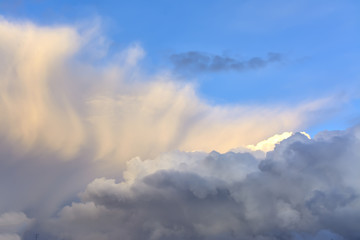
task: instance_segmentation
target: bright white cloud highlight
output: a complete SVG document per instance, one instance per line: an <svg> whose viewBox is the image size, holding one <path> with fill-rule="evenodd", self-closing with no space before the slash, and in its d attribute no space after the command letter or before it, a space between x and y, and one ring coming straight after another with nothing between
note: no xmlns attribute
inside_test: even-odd
<svg viewBox="0 0 360 240"><path fill-rule="evenodd" d="M275 146L285 139L289 138L291 136L295 134L292 132L285 132L281 134L276 134L273 136L269 138L259 142L255 145L248 145L245 147L253 151L259 151L268 152L274 150ZM301 133L310 139L310 135L305 132L301 132Z"/></svg>

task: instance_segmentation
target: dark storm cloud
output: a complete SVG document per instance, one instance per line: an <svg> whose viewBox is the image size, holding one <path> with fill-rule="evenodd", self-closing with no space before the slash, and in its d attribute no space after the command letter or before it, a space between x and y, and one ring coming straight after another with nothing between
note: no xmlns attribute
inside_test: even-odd
<svg viewBox="0 0 360 240"><path fill-rule="evenodd" d="M241 60L222 55L217 55L195 51L189 51L189 52L174 54L170 56L170 60L174 66L175 70L185 73L204 73L209 72L232 71L242 71L254 69L264 68L269 64L274 62L278 62L282 61L283 57L280 53L268 53L267 58L254 57L250 59L245 60Z"/></svg>
<svg viewBox="0 0 360 240"><path fill-rule="evenodd" d="M235 153L220 154L215 151L209 154L173 152L151 160L132 159L128 164L128 168L124 173L124 180L119 182L112 179L99 178L93 181L81 195L82 202L73 204L64 208L57 217L43 225L43 229L60 239L127 239L131 240L146 239L162 240L169 239L247 239L268 240L272 239L321 240L329 239L338 240L353 240L360 238L358 224L360 220L360 189L359 185L360 153L359 127L347 131L337 132L323 132L311 140L301 134L297 134L281 142L274 151L268 153L266 159L258 160L249 154Z"/></svg>

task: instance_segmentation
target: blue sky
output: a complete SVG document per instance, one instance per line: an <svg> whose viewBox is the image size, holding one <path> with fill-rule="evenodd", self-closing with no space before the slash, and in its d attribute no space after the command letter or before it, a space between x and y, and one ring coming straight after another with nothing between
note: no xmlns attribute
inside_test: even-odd
<svg viewBox="0 0 360 240"><path fill-rule="evenodd" d="M336 96L349 98L340 111L328 116L326 120L306 130L313 134L320 130L344 128L356 123L359 114L357 102L360 71L358 64L360 60L360 15L360 3L356 1L287 1L283 0L267 1L233 1L224 1L8 1L2 1L0 5L1 14L7 18L29 20L42 25L61 25L66 24L100 22L102 32L109 43L108 56L135 42L140 43L146 52L146 58L140 63L147 72L154 72L165 69L171 70L184 81L196 83L198 94L213 104L294 104L313 99L331 96ZM281 61L269 63L264 67L239 71L226 69L217 71L181 72L176 69L170 59L170 55L186 53L191 51L210 55L224 56L244 61L257 57L265 60L268 53L277 53L281 55Z"/></svg>

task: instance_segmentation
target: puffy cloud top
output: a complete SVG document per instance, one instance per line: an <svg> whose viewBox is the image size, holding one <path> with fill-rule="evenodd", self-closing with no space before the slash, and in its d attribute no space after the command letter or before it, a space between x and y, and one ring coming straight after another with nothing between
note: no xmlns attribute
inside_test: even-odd
<svg viewBox="0 0 360 240"><path fill-rule="evenodd" d="M56 236L73 239L243 239L356 239L360 237L357 224L360 219L360 189L358 182L360 140L358 127L344 132L323 132L312 139L302 134L296 134L283 141L260 162L249 153L231 153L221 154L214 152L208 154L197 152L190 153L178 152L169 153L151 160L142 160L136 158L128 162L123 180L117 181L113 179L99 178L90 183L81 196L81 202L66 206L48 226Z"/></svg>

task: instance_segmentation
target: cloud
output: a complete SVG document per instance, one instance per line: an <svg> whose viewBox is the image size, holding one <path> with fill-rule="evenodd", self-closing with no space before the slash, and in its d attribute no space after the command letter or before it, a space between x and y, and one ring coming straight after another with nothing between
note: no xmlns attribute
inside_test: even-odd
<svg viewBox="0 0 360 240"><path fill-rule="evenodd" d="M0 240L20 240L23 233L27 228L29 228L33 221L33 219L29 219L24 213L20 212L7 212L0 215Z"/></svg>
<svg viewBox="0 0 360 240"><path fill-rule="evenodd" d="M50 82L54 75L62 66L64 60L74 53L77 47L77 33L72 29L67 27L49 28L36 26L30 23L16 24L1 20L0 25L0 48L1 54L0 61L1 65L0 70L1 81L0 90L1 95L0 102L0 131L11 141L20 142L24 148L30 148L38 143L56 151L60 150L66 155L72 155L83 140L83 129L78 115L69 102L62 86L52 86L57 88L57 92L48 85L55 84Z"/></svg>
<svg viewBox="0 0 360 240"><path fill-rule="evenodd" d="M342 103L331 97L300 103L295 106L277 105L235 105L229 106L209 104L198 96L193 85L179 81L171 73L145 74L138 63L146 54L139 44L134 44L120 53L102 60L83 59L93 46L107 47L106 41L96 35L96 27L86 34L71 26L39 26L29 22L12 22L0 19L0 128L0 194L0 213L6 224L12 223L10 215L25 220L34 219L35 225L29 224L21 231L16 227L3 227L0 238L9 239L33 239L33 233L40 231L42 236L66 237L72 239L118 239L120 235L125 239L142 239L148 236L153 239L214 238L232 239L252 236L274 238L293 229L300 236L317 236L317 230L328 229L331 233L347 236L353 231L349 221L347 235L320 219L324 211L334 206L349 206L352 211L352 192L343 191L341 187L335 193L319 189L319 193L311 192L310 202L303 208L320 218L318 228L308 234L307 228L285 228L287 223L296 224L302 213L287 200L277 203L278 188L273 189L274 196L267 192L265 186L273 187L276 182L298 184L285 174L288 160L280 161L290 149L286 144L280 144L269 159L258 166L260 159L252 153L230 153L229 149L256 143L279 132L300 130L326 113L334 111ZM345 184L351 189L357 186L354 182L356 175L351 168ZM316 140L305 141L333 142L331 133L325 133ZM283 175L267 179L269 173L278 169ZM101 50L89 54L97 59L107 52ZM269 229L262 227L271 218L280 219L269 225ZM260 202L256 197L271 198L269 203ZM322 182L309 172L309 181ZM285 209L279 216L269 209ZM341 168L329 169L342 176ZM87 187L78 200L77 193ZM51 218L60 208L59 217ZM300 138L294 135L287 140ZM257 213L257 208L262 209L261 213ZM337 154L329 154L332 159ZM289 190L289 198L294 192ZM25 228L31 228L23 234ZM343 137L351 142L351 138Z"/></svg>
<svg viewBox="0 0 360 240"><path fill-rule="evenodd" d="M86 150L93 153L93 159L117 159L120 163L136 156L145 157L154 157L159 153L177 149L188 151L196 150L225 152L238 146L252 144L281 131L298 131L311 119L306 116L328 108L334 100L324 99L301 103L296 106L248 106L244 105L226 106L214 106L199 98L193 85L179 81L172 75L161 73L147 76L136 63L146 54L139 44L134 44L112 58L103 61L101 65L82 58L92 45L99 47L97 34L98 24L89 30L80 31L70 26L43 27L27 22L14 23L1 19L0 24L0 32L2 37L0 41L0 78L0 134L7 142L16 147L16 152L28 153L32 151L44 151L61 155L63 159L73 159ZM277 61L281 57L273 54L266 60L248 60L246 66L256 67L271 61ZM224 58L216 57L218 62L222 62Z"/></svg>
<svg viewBox="0 0 360 240"><path fill-rule="evenodd" d="M6 197L0 199L0 214L12 211L25 212L30 218L45 218L57 211L58 207L76 198L76 193L82 189L92 180L97 177L118 177L129 159L138 156L143 159L154 158L161 153L177 150L188 151L196 150L225 152L230 149L255 143L278 132L299 130L310 122L317 119L306 116L325 110L332 111L335 100L330 98L300 103L296 106L254 106L238 105L230 106L212 105L197 96L196 90L193 85L179 81L172 75L162 73L151 75L144 73L137 62L146 54L139 44L133 44L123 51L99 62L91 57L87 60L86 56L102 56L106 51L107 45L105 40L97 35L99 24L89 30L79 30L72 26L39 26L29 22L10 22L3 18L0 21L0 114L0 183L0 193L6 193Z"/></svg>
<svg viewBox="0 0 360 240"><path fill-rule="evenodd" d="M289 132L285 132L281 134L276 134L273 136L269 138L259 142L255 145L249 145L245 147L253 151L259 151L268 152L273 150L277 144L293 135L295 133ZM310 139L310 137L306 132L302 132L300 133L306 136Z"/></svg>
<svg viewBox="0 0 360 240"><path fill-rule="evenodd" d="M358 183L360 135L359 128L355 127L346 131L338 132L324 132L312 139L302 134L295 134L284 140L260 162L248 153L231 153L221 154L214 152L209 154L198 152L189 153L181 152L168 153L151 160L142 160L136 158L128 162L123 180L117 181L113 179L99 178L90 183L81 195L81 201L63 208L57 217L48 222L45 228L58 238L80 239L178 239L325 239L359 239L358 225L360 214L360 189Z"/></svg>
<svg viewBox="0 0 360 240"><path fill-rule="evenodd" d="M240 72L242 71L258 69L266 67L268 64L276 62L281 62L283 58L282 54L276 53L268 53L267 58L254 57L250 59L246 60L241 60L230 57L223 55L215 55L213 54L194 51L189 51L189 52L174 54L170 56L170 60L174 66L175 71L177 71L189 74L190 73L206 73L211 72L232 71L236 71Z"/></svg>

